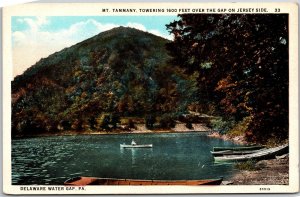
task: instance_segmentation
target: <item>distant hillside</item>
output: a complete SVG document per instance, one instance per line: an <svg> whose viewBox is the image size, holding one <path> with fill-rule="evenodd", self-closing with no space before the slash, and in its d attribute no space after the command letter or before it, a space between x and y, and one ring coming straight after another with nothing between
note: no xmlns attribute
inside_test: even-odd
<svg viewBox="0 0 300 197"><path fill-rule="evenodd" d="M169 57L164 45L169 41L157 36L131 28L119 27L99 34L91 38L42 59L19 76L16 77L12 83L12 135L29 135L44 132L58 132L64 130L89 130L108 129L107 124L117 125L122 117L159 117L162 122L185 112L187 105L193 102L194 94L196 88L193 76L186 76L180 69L175 66L167 64Z"/></svg>

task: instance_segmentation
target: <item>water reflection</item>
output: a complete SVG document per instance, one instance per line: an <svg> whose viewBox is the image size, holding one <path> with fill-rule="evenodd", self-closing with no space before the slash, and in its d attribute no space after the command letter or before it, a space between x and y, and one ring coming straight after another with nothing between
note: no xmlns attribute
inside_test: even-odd
<svg viewBox="0 0 300 197"><path fill-rule="evenodd" d="M136 156L137 152L136 154L137 149L133 149L135 148L131 149L131 161L133 168L135 166L136 162Z"/></svg>
<svg viewBox="0 0 300 197"><path fill-rule="evenodd" d="M196 133L186 133L182 134L135 134L134 138L138 144L154 144L153 148L119 148L123 142L130 143L132 139L132 135L126 134L122 135L76 136L62 136L35 138L19 139L12 141L12 184L62 184L68 178L75 176L87 176L121 178L152 179L196 179L213 178L221 176L230 176L232 173L232 165L214 164L212 156L210 152L213 146L232 146L232 142L225 142L219 139L209 138L204 135Z"/></svg>
<svg viewBox="0 0 300 197"><path fill-rule="evenodd" d="M136 167L135 166L139 161L143 162L146 158L151 157L152 157L153 149L151 148L120 148L120 152L122 156L122 157L131 158L131 161L132 167ZM131 156L131 157L129 156L130 154Z"/></svg>

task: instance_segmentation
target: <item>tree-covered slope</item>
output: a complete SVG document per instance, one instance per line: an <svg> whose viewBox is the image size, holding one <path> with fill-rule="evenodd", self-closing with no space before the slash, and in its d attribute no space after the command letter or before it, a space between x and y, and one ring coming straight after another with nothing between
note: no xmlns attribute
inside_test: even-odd
<svg viewBox="0 0 300 197"><path fill-rule="evenodd" d="M188 72L199 72L198 84L199 92L198 102L210 106L213 113L219 116L224 120L217 121L215 125L223 132L236 133L245 134L248 140L257 141L265 143L275 141L283 141L288 138L289 126L289 53L288 14L183 14L178 21L175 21L166 26L175 37L174 42L168 44L168 48L172 57L172 64L179 65Z"/></svg>
<svg viewBox="0 0 300 197"><path fill-rule="evenodd" d="M119 27L99 34L91 38L42 59L19 76L16 77L12 83L12 135L23 135L62 130L74 130L99 129L108 114L113 122L114 117L157 115L166 117L175 116L185 111L187 105L193 101L196 90L193 75L189 76L185 75L181 69L167 65L169 57L164 45L169 41L160 37L131 28Z"/></svg>

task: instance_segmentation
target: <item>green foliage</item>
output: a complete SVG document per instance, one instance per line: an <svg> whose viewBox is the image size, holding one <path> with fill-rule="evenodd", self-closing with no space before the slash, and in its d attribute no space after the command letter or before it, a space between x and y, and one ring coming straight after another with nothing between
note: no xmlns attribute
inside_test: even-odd
<svg viewBox="0 0 300 197"><path fill-rule="evenodd" d="M111 114L110 118L110 122L114 129L117 128L117 124L120 123L120 116L114 113L112 114Z"/></svg>
<svg viewBox="0 0 300 197"><path fill-rule="evenodd" d="M288 35L288 15L282 14L200 14L183 14L178 21L175 21L167 25L167 29L175 36L175 41L166 45L172 57L170 62L185 69L186 73L192 74L196 71L200 74L197 78L198 90L198 99L199 105L214 105L215 109L214 114L223 117L224 121L217 121L217 125L226 127L222 130L228 130L231 126L227 126L231 121L231 117L237 122L241 121L246 117L251 117L248 126L247 136L248 140L253 141L266 142L267 138L275 137L281 140L287 139L288 135L288 85L289 79L288 70L288 48L289 44Z"/></svg>
<svg viewBox="0 0 300 197"><path fill-rule="evenodd" d="M280 145L282 145L282 143L288 143L288 139L287 139L284 141L283 141L279 138L277 136L274 136L270 137L268 140L267 138L266 145L268 147L276 147Z"/></svg>
<svg viewBox="0 0 300 197"><path fill-rule="evenodd" d="M103 115L102 120L100 123L100 127L105 130L109 130L111 128L109 127L110 121L110 116L108 115Z"/></svg>
<svg viewBox="0 0 300 197"><path fill-rule="evenodd" d="M184 113L191 102L196 102L197 82L197 73L191 75L184 73L182 69L167 63L170 58L164 45L169 41L151 34L130 28L119 27L105 32L42 59L22 74L16 77L12 83L12 122L13 134L21 134L25 135L30 131L42 132L54 127L60 130L86 130L108 129L109 125L115 128L118 126L119 121L115 114L121 117L144 117L148 114L155 114L159 116L172 113L177 114ZM67 120L70 125L61 124L60 120ZM105 114L112 116L104 118L100 115ZM152 122L148 126L153 127Z"/></svg>
<svg viewBox="0 0 300 197"><path fill-rule="evenodd" d="M217 117L213 119L212 120L211 118L210 125L214 131L218 131L220 134L224 134L228 133L228 131L234 127L235 123L235 121L233 120L225 120L221 117Z"/></svg>
<svg viewBox="0 0 300 197"><path fill-rule="evenodd" d="M123 125L127 126L129 128L136 128L135 124L136 123L132 120L137 118L124 118L124 117L120 119L120 124Z"/></svg>
<svg viewBox="0 0 300 197"><path fill-rule="evenodd" d="M88 120L90 127L92 130L95 129L96 129L97 123L96 118L93 116L88 119Z"/></svg>
<svg viewBox="0 0 300 197"><path fill-rule="evenodd" d="M159 122L160 128L166 128L164 129L174 128L176 125L175 119L172 115L166 114L165 114L161 116Z"/></svg>
<svg viewBox="0 0 300 197"><path fill-rule="evenodd" d="M136 127L132 119L129 119L128 122L128 127L131 128L136 128Z"/></svg>
<svg viewBox="0 0 300 197"><path fill-rule="evenodd" d="M153 115L146 115L145 120L145 124L146 128L151 130L154 129L154 124L156 121L156 117Z"/></svg>
<svg viewBox="0 0 300 197"><path fill-rule="evenodd" d="M249 129L249 124L250 124L252 120L251 121L251 117L246 117L241 121L240 121L233 125L233 126L228 132L229 135L232 136L238 136L245 135Z"/></svg>
<svg viewBox="0 0 300 197"><path fill-rule="evenodd" d="M73 130L77 131L81 131L83 128L82 124L83 124L82 120L78 119L74 119L76 120L73 120L71 127Z"/></svg>
<svg viewBox="0 0 300 197"><path fill-rule="evenodd" d="M193 126L191 122L188 122L185 124L186 128L191 129L193 129Z"/></svg>
<svg viewBox="0 0 300 197"><path fill-rule="evenodd" d="M256 167L256 162L252 160L247 160L249 161L237 163L234 165L236 169L243 170L254 171L259 169Z"/></svg>
<svg viewBox="0 0 300 197"><path fill-rule="evenodd" d="M61 130L70 130L71 128L71 123L67 120L62 120L61 122L60 120L59 128L60 126Z"/></svg>

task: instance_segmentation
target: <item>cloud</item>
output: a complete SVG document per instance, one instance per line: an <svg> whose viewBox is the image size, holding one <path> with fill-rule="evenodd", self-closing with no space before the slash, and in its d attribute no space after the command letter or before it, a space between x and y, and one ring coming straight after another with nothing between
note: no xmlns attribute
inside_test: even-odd
<svg viewBox="0 0 300 197"><path fill-rule="evenodd" d="M14 76L21 74L29 67L33 65L42 58L44 58L57 51L61 50L66 47L69 47L77 43L93 36L107 30L120 26L120 24L108 23L101 23L93 19L89 19L75 23L70 26L66 28L55 31L46 31L44 27L51 26L51 21L46 17L40 17L30 18L17 19L17 23L25 23L28 28L23 31L16 31L12 33L13 47L13 60L14 68L13 72ZM148 30L143 24L129 22L124 26L128 27L132 27L143 31L147 31L156 35L170 39L170 36L163 35L159 30L152 29Z"/></svg>
<svg viewBox="0 0 300 197"><path fill-rule="evenodd" d="M153 29L148 29L147 31L147 29L143 24L137 23L128 22L125 26L127 27L131 27L142 31L146 31L155 35L165 38L169 40L172 40L172 36L170 35L166 35L162 34L159 30Z"/></svg>
<svg viewBox="0 0 300 197"><path fill-rule="evenodd" d="M159 31L154 29L152 30L147 31L155 35L162 37L166 39L171 40L173 39L173 36L171 35L164 35Z"/></svg>
<svg viewBox="0 0 300 197"><path fill-rule="evenodd" d="M131 27L142 31L146 31L146 27L143 25L139 23L135 23L129 22L124 26L129 27Z"/></svg>

